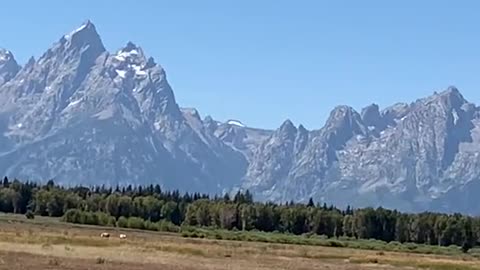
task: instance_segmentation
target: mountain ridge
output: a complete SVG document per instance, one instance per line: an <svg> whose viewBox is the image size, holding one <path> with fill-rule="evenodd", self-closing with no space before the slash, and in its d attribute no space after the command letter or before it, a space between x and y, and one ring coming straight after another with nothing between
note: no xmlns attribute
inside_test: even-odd
<svg viewBox="0 0 480 270"><path fill-rule="evenodd" d="M476 212L474 195L456 200L462 193L480 189L480 109L465 99L457 88L450 86L446 90L407 104L399 103L383 108L374 103L358 111L347 105L335 106L322 128L310 130L287 119L276 131L250 127L235 119L219 122L208 116L203 119L197 109L180 107L168 82L166 71L134 43L130 42L113 53L106 50L93 22L87 21L75 30L63 36L36 61L33 57L21 68L10 51L0 50L0 165L0 173L10 176L35 180L55 178L61 184L113 185L159 183L165 188L211 193L221 193L248 188L258 199L284 202L289 200L304 201L311 197L320 202L333 203L339 206L383 206L408 211L430 210Z"/></svg>

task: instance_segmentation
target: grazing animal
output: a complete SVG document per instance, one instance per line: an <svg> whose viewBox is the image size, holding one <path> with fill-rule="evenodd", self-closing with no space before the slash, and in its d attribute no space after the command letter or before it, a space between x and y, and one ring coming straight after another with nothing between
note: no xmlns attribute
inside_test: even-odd
<svg viewBox="0 0 480 270"><path fill-rule="evenodd" d="M121 234L119 235L120 239L125 239L128 237L124 234Z"/></svg>
<svg viewBox="0 0 480 270"><path fill-rule="evenodd" d="M102 233L100 236L103 238L109 238L110 236L110 234L108 233Z"/></svg>

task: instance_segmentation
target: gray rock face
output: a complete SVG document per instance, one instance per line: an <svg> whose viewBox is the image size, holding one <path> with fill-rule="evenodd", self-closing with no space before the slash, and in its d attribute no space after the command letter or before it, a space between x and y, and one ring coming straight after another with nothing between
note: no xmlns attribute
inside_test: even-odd
<svg viewBox="0 0 480 270"><path fill-rule="evenodd" d="M411 211L434 210L478 213L476 195L480 190L480 109L465 100L455 87L408 104L396 104L381 110L377 104L368 105L359 113L347 105L334 108L322 129L310 131L287 120L275 131L251 128L236 120L220 122L208 117L202 119L198 110L178 107L164 69L132 41L114 53L107 52L93 24L88 21L77 29L62 37L37 60L31 58L22 68L17 64L11 52L0 49L0 174L32 180L54 179L61 184L72 185L77 184L102 185L160 183L164 188L213 193L250 188L256 199L278 201L292 200L305 201L312 197L319 202L333 203L339 206L382 206Z"/></svg>
<svg viewBox="0 0 480 270"><path fill-rule="evenodd" d="M272 131L247 127L242 124L238 121L234 120L230 120L225 123L216 123L212 131L214 135L226 144L235 150L243 154L249 162L253 161L255 151L261 144L264 141L272 134ZM205 123L208 126L212 124L206 118Z"/></svg>
<svg viewBox="0 0 480 270"><path fill-rule="evenodd" d="M286 133L284 127L279 129L257 152L255 162L250 164L243 187L252 190L266 200L307 200L310 196L318 200L343 206L350 204L357 206L383 206L410 211L428 210L457 211L479 213L472 187L480 186L479 135L480 126L479 109L474 105L466 101L456 88L451 87L445 91L417 101L409 105L398 104L379 112L378 106L372 105L362 110L361 116L351 108L342 106L335 108L323 129L309 132L305 146L297 147L295 137L298 136L291 124ZM288 136L278 136L278 134L291 134ZM465 198L464 193L473 194Z"/></svg>
<svg viewBox="0 0 480 270"><path fill-rule="evenodd" d="M35 180L55 179L62 184L134 184L159 183L167 188L205 192L221 192L238 183L246 171L247 161L243 154L229 147L211 133L204 130L203 122L182 113L175 100L173 92L167 81L165 70L151 58L146 57L142 49L130 42L123 48L112 54L106 51L92 22L86 22L76 30L64 36L36 61L32 59L16 74L12 68L7 70L12 74L0 88L1 147L0 152L0 171L6 175Z"/></svg>
<svg viewBox="0 0 480 270"><path fill-rule="evenodd" d="M11 52L5 49L0 48L0 86L11 80L18 72L20 68Z"/></svg>

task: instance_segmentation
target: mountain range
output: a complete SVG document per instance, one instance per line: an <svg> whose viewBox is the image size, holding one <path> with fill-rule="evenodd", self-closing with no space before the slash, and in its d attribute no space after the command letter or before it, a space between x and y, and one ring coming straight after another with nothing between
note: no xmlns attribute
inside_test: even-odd
<svg viewBox="0 0 480 270"><path fill-rule="evenodd" d="M456 88L451 86L445 90L407 104L399 103L383 109L373 103L358 112L348 106L338 106L333 109L324 126L316 130L308 130L287 120L276 130L247 127L239 119L220 122L209 116L202 118L196 109L180 107L168 82L165 70L132 41L113 53L106 50L93 22L87 21L71 33L64 35L37 59L32 58L20 67L11 51L0 48L0 174L35 181L52 179L63 185L133 185L157 183L168 189L212 193L234 192L249 189L257 200L278 202L315 200L343 207L380 206L407 211L429 210L478 214L476 194L480 191L480 108L466 100Z"/></svg>

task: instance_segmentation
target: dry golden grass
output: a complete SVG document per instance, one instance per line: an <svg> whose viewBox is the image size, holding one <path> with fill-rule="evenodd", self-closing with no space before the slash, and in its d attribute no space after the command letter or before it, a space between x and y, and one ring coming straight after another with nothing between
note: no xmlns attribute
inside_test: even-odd
<svg viewBox="0 0 480 270"><path fill-rule="evenodd" d="M126 269L176 269L195 270L210 269L265 269L305 270L310 269L337 269L341 270L352 269L433 269L440 270L445 269L480 270L480 261L470 257L454 257L357 250L352 249L242 242L182 238L177 235L143 231L112 229L64 224L52 219L38 219L32 222L13 216L1 216L0 221L0 269L14 270L19 269ZM103 239L98 236L107 229L111 234L111 239ZM127 234L128 240L119 240L118 235L122 233Z"/></svg>

